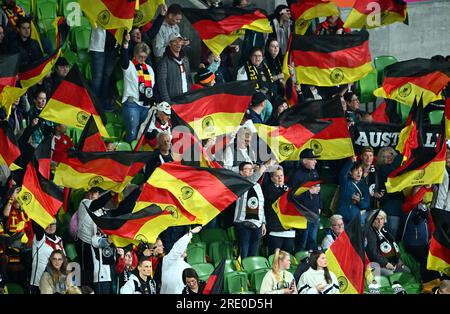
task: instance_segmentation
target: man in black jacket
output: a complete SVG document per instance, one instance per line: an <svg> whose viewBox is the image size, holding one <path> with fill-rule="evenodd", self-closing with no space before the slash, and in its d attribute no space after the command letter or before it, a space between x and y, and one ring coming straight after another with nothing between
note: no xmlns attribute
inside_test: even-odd
<svg viewBox="0 0 450 314"><path fill-rule="evenodd" d="M35 62L43 58L43 54L38 42L31 38L31 20L26 17L24 18L20 18L17 23L18 33L16 36L14 46L13 48L14 52L20 53L20 65L29 64Z"/></svg>

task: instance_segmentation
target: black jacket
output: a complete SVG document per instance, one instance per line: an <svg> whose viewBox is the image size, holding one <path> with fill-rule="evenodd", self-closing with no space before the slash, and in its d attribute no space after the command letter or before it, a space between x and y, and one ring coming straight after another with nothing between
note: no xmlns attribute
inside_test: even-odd
<svg viewBox="0 0 450 314"><path fill-rule="evenodd" d="M272 205L282 194L286 192L284 188L280 188L275 185L272 181L270 181L263 186L264 202L264 208L266 220L266 226L268 232L274 232L287 231L283 227L277 215L273 209Z"/></svg>

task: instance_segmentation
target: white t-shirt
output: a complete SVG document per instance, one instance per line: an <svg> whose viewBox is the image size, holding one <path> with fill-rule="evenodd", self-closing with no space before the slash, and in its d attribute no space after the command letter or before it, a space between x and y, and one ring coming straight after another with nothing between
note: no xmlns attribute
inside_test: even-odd
<svg viewBox="0 0 450 314"><path fill-rule="evenodd" d="M105 45L106 39L106 31L104 28L100 27L95 27L97 28L92 28L90 39L89 47L89 51L102 52L104 52Z"/></svg>
<svg viewBox="0 0 450 314"><path fill-rule="evenodd" d="M133 62L129 61L129 65L127 69L123 71L124 85L124 89L123 93L122 102L123 103L129 99L139 105L143 106L145 104L141 101L139 101L139 88L138 73L135 66ZM155 78L154 72L151 66L147 65L147 67L152 83L152 87L154 90Z"/></svg>

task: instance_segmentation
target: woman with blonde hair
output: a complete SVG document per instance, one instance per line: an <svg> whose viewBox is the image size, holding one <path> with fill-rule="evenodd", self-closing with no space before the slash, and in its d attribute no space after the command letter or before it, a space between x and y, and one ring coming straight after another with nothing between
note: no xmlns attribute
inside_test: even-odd
<svg viewBox="0 0 450 314"><path fill-rule="evenodd" d="M48 264L45 271L41 277L39 287L41 294L62 294L66 293L66 290L71 286L71 282L67 278L68 273L67 269L68 261L62 250L54 250L50 255Z"/></svg>
<svg viewBox="0 0 450 314"><path fill-rule="evenodd" d="M276 249L274 256L271 270L267 272L267 273L263 279L260 290L260 294L290 294L297 293L294 276L288 271L290 267L290 254L286 252L279 249Z"/></svg>

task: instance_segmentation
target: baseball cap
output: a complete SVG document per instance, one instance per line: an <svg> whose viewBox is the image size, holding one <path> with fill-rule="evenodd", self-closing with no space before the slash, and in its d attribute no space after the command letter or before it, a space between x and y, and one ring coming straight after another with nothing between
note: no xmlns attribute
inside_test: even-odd
<svg viewBox="0 0 450 314"><path fill-rule="evenodd" d="M179 38L184 40L184 37L183 37L178 33L177 32L175 33L170 34L169 38L169 42L171 42Z"/></svg>
<svg viewBox="0 0 450 314"><path fill-rule="evenodd" d="M201 84L207 84L214 80L216 75L207 68L200 68L198 72L198 79Z"/></svg>
<svg viewBox="0 0 450 314"><path fill-rule="evenodd" d="M304 149L300 154L300 159L315 159L321 157L317 155L316 156L313 149L307 148L308 149Z"/></svg>
<svg viewBox="0 0 450 314"><path fill-rule="evenodd" d="M162 102L158 103L156 107L158 111L164 112L165 114L170 115L171 113L171 108L170 104L164 101Z"/></svg>

